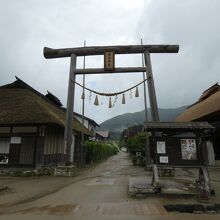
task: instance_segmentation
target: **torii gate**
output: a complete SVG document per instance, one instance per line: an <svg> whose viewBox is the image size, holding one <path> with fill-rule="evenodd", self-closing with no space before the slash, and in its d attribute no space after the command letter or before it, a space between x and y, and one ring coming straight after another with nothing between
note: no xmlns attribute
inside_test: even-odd
<svg viewBox="0 0 220 220"><path fill-rule="evenodd" d="M125 45L123 46L101 46L87 47L69 48L55 49L44 47L44 57L48 59L57 58L70 57L70 62L69 83L68 87L67 108L65 130L64 139L65 143L64 148L64 154L66 154L66 163L72 163L73 159L71 156L72 134L73 111L74 105L75 79L77 74L100 74L119 73L142 72L146 72L147 77L150 105L151 111L152 121L159 121L159 116L156 96L150 54L153 53L178 53L179 49L179 45ZM115 54L137 54L139 53L144 54L145 67L115 67ZM104 55L104 68L95 68L77 69L76 62L78 56L90 56L92 55ZM148 156L149 154L149 148L148 150Z"/></svg>

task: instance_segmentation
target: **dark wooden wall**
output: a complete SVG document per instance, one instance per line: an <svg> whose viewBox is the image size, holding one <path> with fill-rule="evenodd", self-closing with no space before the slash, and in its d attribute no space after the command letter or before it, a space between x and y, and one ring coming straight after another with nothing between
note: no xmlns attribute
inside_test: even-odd
<svg viewBox="0 0 220 220"><path fill-rule="evenodd" d="M213 145L214 149L215 157L216 160L220 160L220 124L219 127L216 127L213 140Z"/></svg>
<svg viewBox="0 0 220 220"><path fill-rule="evenodd" d="M35 155L36 141L36 137L22 137L21 144L20 152L19 163L22 164L34 164L35 162Z"/></svg>
<svg viewBox="0 0 220 220"><path fill-rule="evenodd" d="M7 139L9 142L12 136L21 137L21 143L17 144L10 144L9 153L7 154L9 158L8 164L0 164L0 166L23 167L21 166L30 167L39 167L43 165L50 164L63 164L63 161L65 161L65 155L63 154L64 150L64 130L61 126L53 125L41 125L43 126L34 127L33 126L34 130L29 129L30 126L24 127L26 126L18 127L12 126L8 128L7 133L0 132L0 139ZM80 145L81 137L78 133L75 137L74 161L78 162L80 159ZM25 130L31 133L24 133ZM17 133L12 133L14 128L14 131ZM5 129L1 131L5 131Z"/></svg>
<svg viewBox="0 0 220 220"><path fill-rule="evenodd" d="M64 130L62 127L56 126L48 126L45 128L44 141L44 164L57 164L62 162L63 154L64 140L63 142L64 134Z"/></svg>
<svg viewBox="0 0 220 220"><path fill-rule="evenodd" d="M80 163L80 159L81 147L81 136L79 135L75 135L75 143L74 156L74 160L76 163Z"/></svg>

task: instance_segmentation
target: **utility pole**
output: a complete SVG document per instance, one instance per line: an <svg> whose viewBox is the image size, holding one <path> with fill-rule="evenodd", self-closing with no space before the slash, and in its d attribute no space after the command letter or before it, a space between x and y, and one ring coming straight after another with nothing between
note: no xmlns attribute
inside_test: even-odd
<svg viewBox="0 0 220 220"><path fill-rule="evenodd" d="M145 120L148 121L147 108L147 100L146 87L145 78L146 80L145 73L144 71L143 73L143 78L144 84L143 82L144 90L144 98L145 112ZM144 64L144 56L142 52L142 67L146 66ZM143 42L141 37L141 45L143 45Z"/></svg>
<svg viewBox="0 0 220 220"><path fill-rule="evenodd" d="M84 127L84 121L85 105L85 74L83 74L83 86L82 101L82 124ZM84 164L84 158L85 154L84 149L84 133L82 130L81 139L81 144L80 159L80 165L83 166ZM83 69L85 69L85 55L83 58ZM84 41L84 47L86 47L86 41Z"/></svg>
<svg viewBox="0 0 220 220"><path fill-rule="evenodd" d="M146 167L151 164L150 147L148 134L146 131L146 135L145 140L146 140L145 145L146 163ZM145 113L145 120L147 123L148 119L147 106L147 101L146 86L145 80L146 78L145 72L143 72L143 78L144 84L143 82L144 90L144 97ZM142 67L144 67L145 66L144 61L144 55L142 52ZM141 45L143 45L143 42L141 37Z"/></svg>

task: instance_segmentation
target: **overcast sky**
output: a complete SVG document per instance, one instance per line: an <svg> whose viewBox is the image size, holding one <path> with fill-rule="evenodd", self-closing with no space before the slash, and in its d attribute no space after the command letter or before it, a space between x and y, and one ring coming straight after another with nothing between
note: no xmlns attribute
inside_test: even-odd
<svg viewBox="0 0 220 220"><path fill-rule="evenodd" d="M152 62L158 105L163 108L173 108L190 104L197 100L202 92L220 79L220 31L219 27L220 15L220 0L186 0L182 1L172 0L73 0L0 0L0 85L13 82L16 75L34 88L44 94L48 90L58 97L65 106L66 99L69 69L69 58L55 59L46 60L43 56L43 46L55 48L76 47L82 46L85 39L88 46L99 45L139 44L142 37L144 44L180 44L180 50L178 54L158 54L152 55ZM123 113L140 111L144 109L143 90L140 86L140 98L130 98L130 94L126 93L126 105L122 105L120 96L113 109L108 109L108 98L100 98L101 105L97 107L93 105L95 98L94 94L89 105L89 96L87 92L85 114L99 123L107 119ZM128 74L102 75L86 76L86 87L102 92L113 92L126 89L142 80L142 73L132 73ZM140 55L121 55L116 57L116 66L138 66L142 64ZM87 57L86 62L86 67L103 67L103 57ZM76 86L75 112L81 113L81 89ZM78 67L82 67L82 59L78 59ZM77 76L77 81L82 83L82 76Z"/></svg>

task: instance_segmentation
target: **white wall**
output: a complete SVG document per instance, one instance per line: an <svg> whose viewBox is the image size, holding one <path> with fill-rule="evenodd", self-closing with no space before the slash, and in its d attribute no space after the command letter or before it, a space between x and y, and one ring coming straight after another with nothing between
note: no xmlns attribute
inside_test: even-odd
<svg viewBox="0 0 220 220"><path fill-rule="evenodd" d="M89 121L88 120L84 118L84 126L90 130L92 130L88 127L91 127L89 125ZM82 117L74 115L74 116L82 125Z"/></svg>

